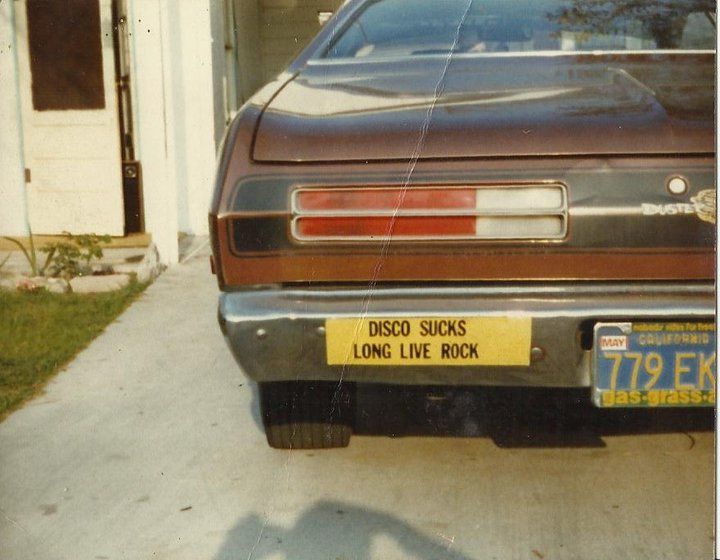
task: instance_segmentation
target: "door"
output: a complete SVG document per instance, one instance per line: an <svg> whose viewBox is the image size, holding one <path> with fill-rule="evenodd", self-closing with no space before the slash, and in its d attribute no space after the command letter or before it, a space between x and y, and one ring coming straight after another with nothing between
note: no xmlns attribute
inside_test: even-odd
<svg viewBox="0 0 720 560"><path fill-rule="evenodd" d="M33 232L41 234L88 233L123 235L124 222L117 94L115 84L111 0L64 0L60 2L48 2L44 0L19 0L16 5L16 22L23 122L23 130L29 217Z"/></svg>

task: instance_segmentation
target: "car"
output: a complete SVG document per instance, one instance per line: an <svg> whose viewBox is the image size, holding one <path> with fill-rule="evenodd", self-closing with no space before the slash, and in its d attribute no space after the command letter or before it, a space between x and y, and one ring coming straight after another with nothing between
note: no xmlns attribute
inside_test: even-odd
<svg viewBox="0 0 720 560"><path fill-rule="evenodd" d="M614 1L598 3L561 0L348 0L288 67L243 106L228 128L221 152L210 215L213 268L220 286L219 324L238 363L257 387L268 444L277 448L346 447L353 431L355 396L362 384L579 388L599 407L714 406L715 354L714 252L716 211L714 121L715 1L703 0Z"/></svg>

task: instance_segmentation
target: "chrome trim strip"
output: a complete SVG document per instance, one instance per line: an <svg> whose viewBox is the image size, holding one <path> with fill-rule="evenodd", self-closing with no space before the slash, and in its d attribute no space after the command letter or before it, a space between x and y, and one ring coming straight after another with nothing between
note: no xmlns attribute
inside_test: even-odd
<svg viewBox="0 0 720 560"><path fill-rule="evenodd" d="M455 212L451 209L426 210L412 209L394 211L390 210L369 210L360 212L336 210L325 213L318 211L309 211L298 214L297 218L325 218L370 217L491 217L549 216L554 215L565 216L561 207L544 210L538 209L523 208L513 213L500 210L475 210L459 209Z"/></svg>
<svg viewBox="0 0 720 560"><path fill-rule="evenodd" d="M554 50L544 51L526 51L486 53L452 53L452 57L461 59L490 58L530 58L549 57L578 56L655 55L695 55L716 54L716 49L641 49L639 50L603 50L581 51L558 51ZM447 54L425 54L421 55L397 56L382 58L317 58L307 61L308 66L340 65L345 64L406 62L410 60L436 59L441 60L447 60Z"/></svg>
<svg viewBox="0 0 720 560"><path fill-rule="evenodd" d="M604 317L603 322L610 321L612 317L629 317L647 319L651 317L715 317L714 286L711 282L622 282L567 282L532 284L528 283L462 284L415 287L376 287L366 309L367 286L350 287L339 285L309 288L293 287L272 287L225 292L220 295L224 319L235 322L242 321L313 318L375 316L508 316L513 315L541 317ZM641 293L648 298L637 298Z"/></svg>

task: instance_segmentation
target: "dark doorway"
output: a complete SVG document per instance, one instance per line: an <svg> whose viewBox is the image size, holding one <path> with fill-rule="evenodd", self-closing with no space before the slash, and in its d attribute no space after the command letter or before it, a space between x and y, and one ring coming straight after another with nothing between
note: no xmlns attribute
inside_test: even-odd
<svg viewBox="0 0 720 560"><path fill-rule="evenodd" d="M133 118L132 112L129 31L126 0L113 0L112 6L114 53L121 143L124 211L124 227L125 235L144 232L144 222L141 163L136 159L134 141Z"/></svg>

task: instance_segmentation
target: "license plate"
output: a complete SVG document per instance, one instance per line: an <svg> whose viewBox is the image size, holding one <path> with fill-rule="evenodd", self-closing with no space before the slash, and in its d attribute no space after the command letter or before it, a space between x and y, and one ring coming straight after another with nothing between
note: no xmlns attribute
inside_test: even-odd
<svg viewBox="0 0 720 560"><path fill-rule="evenodd" d="M327 319L325 325L326 331L327 363L331 365L418 366L525 366L530 364L531 317L373 317L367 318Z"/></svg>
<svg viewBox="0 0 720 560"><path fill-rule="evenodd" d="M595 326L593 352L593 401L596 406L608 408L615 407L672 407L713 406L715 402L716 356L716 341L715 324L711 322L685 322L659 323L600 323Z"/></svg>

